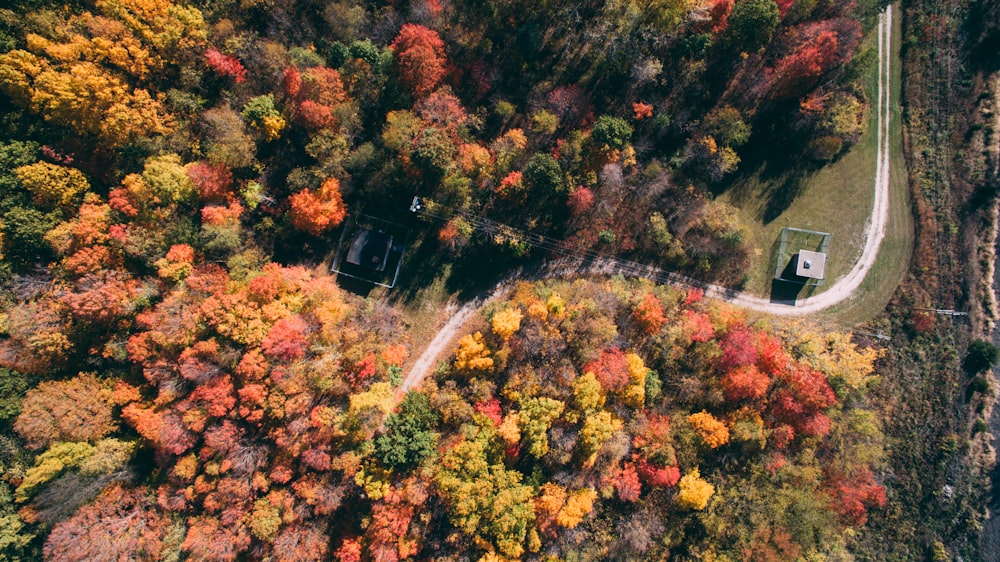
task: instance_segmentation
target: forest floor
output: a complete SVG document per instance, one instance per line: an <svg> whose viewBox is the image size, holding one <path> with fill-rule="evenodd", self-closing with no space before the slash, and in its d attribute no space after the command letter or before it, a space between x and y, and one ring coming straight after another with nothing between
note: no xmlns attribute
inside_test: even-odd
<svg viewBox="0 0 1000 562"><path fill-rule="evenodd" d="M487 302L504 296L516 279L581 275L619 274L647 278L662 283L701 288L707 297L723 300L746 309L777 316L798 316L811 315L849 301L859 289L883 253L880 249L890 218L890 183L892 162L890 156L892 112L890 106L892 73L892 5L879 18L878 36L879 62L877 117L878 126L877 135L878 151L874 182L874 203L866 227L862 254L852 269L821 294L792 302L777 301L702 282L654 267L611 258L588 261L564 260L553 262L526 276L521 271L511 274L475 298L454 309L447 322L437 332L422 353L411 366L399 390L400 396L417 386L436 364L437 359L446 351L475 312ZM897 284L880 288L890 294Z"/></svg>

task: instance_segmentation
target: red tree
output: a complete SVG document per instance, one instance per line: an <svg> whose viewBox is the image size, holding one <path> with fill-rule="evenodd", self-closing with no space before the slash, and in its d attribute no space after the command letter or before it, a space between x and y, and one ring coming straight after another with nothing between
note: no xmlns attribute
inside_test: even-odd
<svg viewBox="0 0 1000 562"><path fill-rule="evenodd" d="M94 502L83 507L70 518L61 521L53 528L44 545L44 554L46 560L74 561L159 559L163 546L163 540L170 527L170 520L160 513L155 504L150 501L149 492L144 489L126 488L119 484L114 484L102 492Z"/></svg>
<svg viewBox="0 0 1000 562"><path fill-rule="evenodd" d="M814 39L805 43L792 53L780 61L776 68L776 80L774 89L776 97L787 98L799 96L815 84L823 73L830 69L835 61L838 48L838 35L832 31L823 31Z"/></svg>
<svg viewBox="0 0 1000 562"><path fill-rule="evenodd" d="M204 56L209 67L220 75L233 78L236 83L241 83L246 81L246 70L239 60L231 56L222 53L213 47L206 51Z"/></svg>
<svg viewBox="0 0 1000 562"><path fill-rule="evenodd" d="M722 356L719 362L720 370L727 371L755 363L758 355L756 346L757 342L752 332L746 328L740 327L729 332L725 337L722 343Z"/></svg>
<svg viewBox="0 0 1000 562"><path fill-rule="evenodd" d="M763 397L768 388L770 381L767 375L759 370L753 365L746 365L732 370L722 378L722 385L728 400L737 401L746 399L753 400Z"/></svg>
<svg viewBox="0 0 1000 562"><path fill-rule="evenodd" d="M833 482L831 492L834 507L844 524L856 527L864 525L868 517L868 510L878 507L883 507L887 501L884 487L875 483L873 474L868 467L858 468L850 477L835 475L831 478Z"/></svg>
<svg viewBox="0 0 1000 562"><path fill-rule="evenodd" d="M229 167L223 163L214 164L202 161L186 166L186 173L198 190L202 201L225 200L230 193L233 182L233 176Z"/></svg>
<svg viewBox="0 0 1000 562"><path fill-rule="evenodd" d="M641 490L641 484L634 464L630 462L625 462L621 470L618 471L613 480L613 485L618 498L627 502L634 502L638 500Z"/></svg>
<svg viewBox="0 0 1000 562"><path fill-rule="evenodd" d="M409 23L404 25L390 47L394 53L395 62L400 81L411 90L416 98L425 97L434 90L446 74L446 61L443 41L436 32L418 24Z"/></svg>
<svg viewBox="0 0 1000 562"><path fill-rule="evenodd" d="M272 327L262 342L260 347L269 358L290 362L301 358L305 353L308 343L306 337L309 327L300 315L294 315L280 320Z"/></svg>
<svg viewBox="0 0 1000 562"><path fill-rule="evenodd" d="M626 354L618 348L611 349L602 351L598 359L584 366L582 373L593 372L598 381L605 390L610 391L620 390L629 383Z"/></svg>
<svg viewBox="0 0 1000 562"><path fill-rule="evenodd" d="M592 191L588 188L583 186L579 186L568 196L567 204L573 216L578 217L589 211L593 207L595 199Z"/></svg>

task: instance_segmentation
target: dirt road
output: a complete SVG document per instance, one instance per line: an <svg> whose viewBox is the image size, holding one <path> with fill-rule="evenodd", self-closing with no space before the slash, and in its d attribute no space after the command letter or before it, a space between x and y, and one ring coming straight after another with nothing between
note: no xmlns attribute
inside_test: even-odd
<svg viewBox="0 0 1000 562"><path fill-rule="evenodd" d="M779 316L797 316L812 314L847 300L853 295L875 263L885 233L889 215L889 190L890 166L889 150L892 6L879 15L878 39L879 71L877 93L877 164L874 182L875 198L871 216L865 228L865 242L860 259L848 274L838 280L821 294L797 301L794 305L773 302L769 299L702 282L685 276L625 260L602 258L589 261L567 259L551 262L541 271L531 274L532 278L564 276L578 274L623 274L629 276L649 278L660 283L703 288L707 297L723 300L754 311ZM500 282L489 292L457 308L448 321L438 332L407 374L399 390L400 396L420 383L455 338L468 319L486 302L502 297L511 287L516 276L511 275Z"/></svg>

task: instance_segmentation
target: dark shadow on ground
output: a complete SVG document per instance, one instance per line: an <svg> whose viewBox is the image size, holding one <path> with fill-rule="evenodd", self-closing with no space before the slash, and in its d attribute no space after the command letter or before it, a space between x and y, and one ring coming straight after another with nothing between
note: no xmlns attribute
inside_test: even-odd
<svg viewBox="0 0 1000 562"><path fill-rule="evenodd" d="M796 275L797 264L799 255L795 253L782 272L780 278L772 280L771 293L771 302L781 304L794 305L805 285L806 278L802 277Z"/></svg>

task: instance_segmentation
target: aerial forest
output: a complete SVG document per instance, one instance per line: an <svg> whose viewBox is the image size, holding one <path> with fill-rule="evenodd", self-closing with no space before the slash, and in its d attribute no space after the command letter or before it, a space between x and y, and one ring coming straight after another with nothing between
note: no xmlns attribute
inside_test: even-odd
<svg viewBox="0 0 1000 562"><path fill-rule="evenodd" d="M702 292L620 277L522 281L475 313L422 382L404 390L404 378L427 342L410 307L345 286L330 272L329 259L351 218L365 213L408 225L412 252L469 276L549 259L559 253L530 243L526 231L562 243L561 250L623 257L738 289L759 254L734 208L714 197L748 167L815 169L837 159L862 138L874 108L863 83L877 55L864 40L884 3L867 0L668 0L525 1L23 0L0 11L0 560L380 561L413 560L849 560L854 536L886 502L884 434L870 395L882 352L874 342L805 322L777 322L704 297ZM404 257L411 292L433 281ZM480 219L509 227L483 233ZM417 196L425 213L409 212Z"/></svg>

